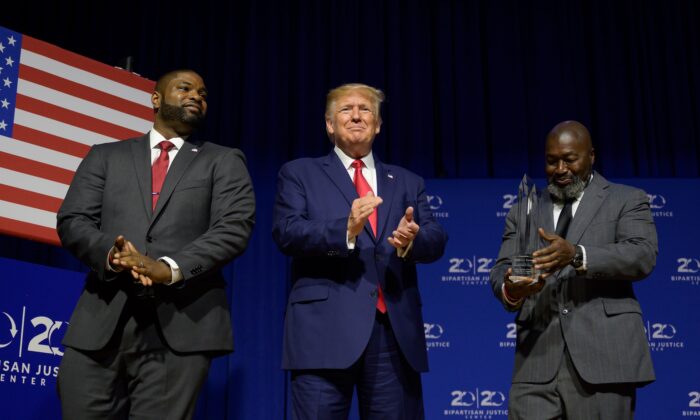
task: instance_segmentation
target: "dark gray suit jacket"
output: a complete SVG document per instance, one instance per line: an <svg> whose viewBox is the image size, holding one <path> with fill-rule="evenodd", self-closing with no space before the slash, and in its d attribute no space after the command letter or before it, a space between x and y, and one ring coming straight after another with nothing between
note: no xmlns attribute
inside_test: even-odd
<svg viewBox="0 0 700 420"><path fill-rule="evenodd" d="M633 290L633 282L647 277L655 265L658 249L655 225L652 219L646 194L638 189L609 182L596 172L584 194L567 233L566 240L585 247L587 258L587 271L578 274L572 266L568 266L546 279L546 285L539 293L525 299L516 317L517 341L513 382L542 383L550 381L557 371L566 345L577 370L585 381L593 384L610 383L649 383L655 379L640 308ZM503 302L502 289L505 273L510 264L510 257L516 254L515 227L515 216L512 210L507 217L505 231L497 262L491 273L491 282L495 296ZM549 232L554 232L551 198L545 190L539 200L540 226ZM504 303L507 310L516 309Z"/></svg>
<svg viewBox="0 0 700 420"><path fill-rule="evenodd" d="M210 143L185 143L174 159L167 174L156 209L152 212L150 151L148 134L138 138L94 146L79 166L66 197L58 213L58 230L63 246L91 268L82 294L71 318L64 345L84 350L97 350L103 348L112 336L127 299L133 298L133 280L127 271L117 274L106 269L107 257L117 235L122 234L142 252L154 258L168 256L177 263L184 277L182 282L172 286L157 285L154 302L165 339L172 349L182 352L213 351L224 352L233 350L230 317L224 283L220 268L245 250L254 222L254 194L242 152Z"/></svg>

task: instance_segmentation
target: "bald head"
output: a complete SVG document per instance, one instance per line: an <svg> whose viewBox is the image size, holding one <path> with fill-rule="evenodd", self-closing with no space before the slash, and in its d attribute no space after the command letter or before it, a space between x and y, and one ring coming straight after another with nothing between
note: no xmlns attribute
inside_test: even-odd
<svg viewBox="0 0 700 420"><path fill-rule="evenodd" d="M563 121L552 128L547 137L547 146L549 146L550 142L555 142L564 141L578 144L586 150L588 151L592 151L592 143L589 131L584 125L579 122L571 120Z"/></svg>
<svg viewBox="0 0 700 420"><path fill-rule="evenodd" d="M556 125L547 136L545 151L545 170L549 183L548 190L555 200L563 201L577 197L586 186L590 178L595 157L589 132L586 127L576 121L565 121Z"/></svg>

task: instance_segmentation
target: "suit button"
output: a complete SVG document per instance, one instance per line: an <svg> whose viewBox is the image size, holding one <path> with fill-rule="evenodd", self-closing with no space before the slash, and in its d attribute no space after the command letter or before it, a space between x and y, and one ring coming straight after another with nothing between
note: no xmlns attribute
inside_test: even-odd
<svg viewBox="0 0 700 420"><path fill-rule="evenodd" d="M376 289L375 289L370 292L370 296L373 298L377 297L378 293Z"/></svg>
<svg viewBox="0 0 700 420"><path fill-rule="evenodd" d="M569 312L569 310L565 308L564 309L563 308L561 312L563 315L567 315Z"/></svg>

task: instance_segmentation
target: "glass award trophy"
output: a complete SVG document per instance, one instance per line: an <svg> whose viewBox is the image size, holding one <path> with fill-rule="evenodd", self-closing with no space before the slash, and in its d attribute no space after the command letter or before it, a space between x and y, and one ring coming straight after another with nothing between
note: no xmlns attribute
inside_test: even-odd
<svg viewBox="0 0 700 420"><path fill-rule="evenodd" d="M514 282L522 282L520 281L532 282L536 281L539 274L534 268L532 253L538 249L540 241L537 229L538 200L536 187L529 178L526 173L519 184L517 201L515 205L516 225L516 233L515 231L517 252L512 258L512 273L509 279Z"/></svg>

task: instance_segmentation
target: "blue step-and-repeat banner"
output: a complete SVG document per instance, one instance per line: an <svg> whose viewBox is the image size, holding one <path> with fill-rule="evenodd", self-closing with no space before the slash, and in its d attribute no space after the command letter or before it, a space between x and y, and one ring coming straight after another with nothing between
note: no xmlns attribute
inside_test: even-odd
<svg viewBox="0 0 700 420"><path fill-rule="evenodd" d="M514 314L506 312L493 296L488 282L489 272L497 256L506 213L514 203L518 180L428 180L431 208L450 236L446 252L440 261L419 267L430 371L423 378L427 419L503 419L507 417L507 403L515 342ZM649 420L700 417L700 244L700 180L656 179L615 180L642 188L648 193L659 236L659 254L655 270L649 278L634 285L641 305L658 381L639 391L636 418ZM58 418L59 408L55 389L57 372L63 348L60 344L82 284L84 274L0 258L3 273L0 300L0 407L3 419Z"/></svg>

